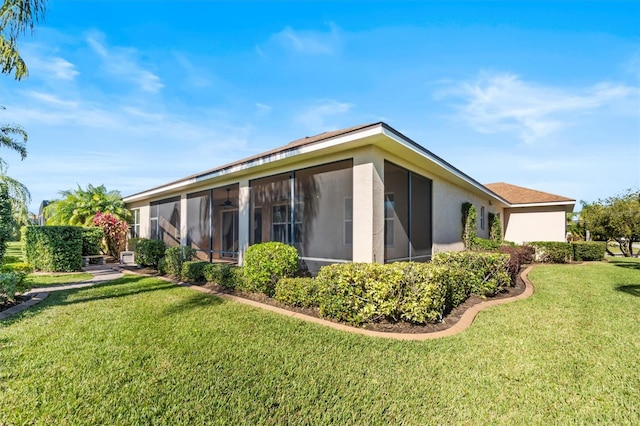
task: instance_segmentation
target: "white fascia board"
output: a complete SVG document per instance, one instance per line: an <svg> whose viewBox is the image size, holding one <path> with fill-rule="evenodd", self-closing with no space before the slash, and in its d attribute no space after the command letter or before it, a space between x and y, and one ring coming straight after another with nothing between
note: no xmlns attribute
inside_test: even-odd
<svg viewBox="0 0 640 426"><path fill-rule="evenodd" d="M174 190L187 186L198 181L194 178L187 179L164 186L156 188L140 193L126 197L122 198L125 203L138 201L147 198L151 197L155 195Z"/></svg>
<svg viewBox="0 0 640 426"><path fill-rule="evenodd" d="M471 185L487 195L511 208L511 204L506 200L490 191L490 190L460 171L454 168L449 164L438 158L414 142L406 139L395 133L385 128L383 130L383 134L419 155L429 160L445 170Z"/></svg>
<svg viewBox="0 0 640 426"><path fill-rule="evenodd" d="M512 204L508 207L512 208L516 208L539 207L560 206L564 206L575 205L575 201L561 201L557 202L550 202L534 203Z"/></svg>

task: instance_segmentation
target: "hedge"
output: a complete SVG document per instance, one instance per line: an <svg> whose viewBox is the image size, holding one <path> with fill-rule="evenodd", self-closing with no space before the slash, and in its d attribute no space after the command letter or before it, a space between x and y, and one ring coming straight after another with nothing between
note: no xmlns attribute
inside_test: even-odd
<svg viewBox="0 0 640 426"><path fill-rule="evenodd" d="M572 247L570 243L562 242L532 242L528 244L535 248L534 261L542 263L566 263L570 261L573 253Z"/></svg>
<svg viewBox="0 0 640 426"><path fill-rule="evenodd" d="M231 264L217 263L210 263L205 265L203 270L204 278L206 282L214 283L227 288L235 288L237 283L236 277L237 273L236 272L239 268Z"/></svg>
<svg viewBox="0 0 640 426"><path fill-rule="evenodd" d="M296 272L298 268L299 256L295 247L279 242L266 242L253 245L248 248L245 254L244 263L244 273L250 290L261 292L272 298L275 293L275 287L279 279L286 277L292 277Z"/></svg>
<svg viewBox="0 0 640 426"><path fill-rule="evenodd" d="M205 281L205 277L204 272L206 266L211 263L204 261L186 261L182 264L181 275L181 279L188 282L193 283L200 283Z"/></svg>
<svg viewBox="0 0 640 426"><path fill-rule="evenodd" d="M196 252L196 250L188 246L175 246L166 249L164 258L165 262L165 271L161 271L171 276L177 277L181 277L183 263L194 259Z"/></svg>
<svg viewBox="0 0 640 426"><path fill-rule="evenodd" d="M293 306L306 308L318 306L318 282L314 278L306 277L294 277L290 278L283 278L278 281L275 288L275 299L283 303Z"/></svg>
<svg viewBox="0 0 640 426"><path fill-rule="evenodd" d="M388 318L396 321L400 319L400 312L399 307L401 295L403 278L401 269L376 263L344 263L324 266L320 270L316 278L318 282L319 294L319 314L324 317L328 317L355 325Z"/></svg>
<svg viewBox="0 0 640 426"><path fill-rule="evenodd" d="M601 261L604 259L606 248L606 242L577 241L572 243L573 252L573 256L574 260L579 261Z"/></svg>
<svg viewBox="0 0 640 426"><path fill-rule="evenodd" d="M40 270L54 272L67 272L80 271L82 267L82 248L83 244L82 231L82 227L66 226L30 226L22 228L22 237L24 256L28 263L32 265L36 270Z"/></svg>
<svg viewBox="0 0 640 426"><path fill-rule="evenodd" d="M82 256L100 255L101 251L104 234L102 228L96 227L82 227Z"/></svg>
<svg viewBox="0 0 640 426"><path fill-rule="evenodd" d="M488 296L493 295L512 284L511 278L508 271L510 256L505 254L480 252L465 251L463 252L448 252L433 254L432 263L436 265L447 266L454 268L463 269L472 273L469 277L472 279L470 286L471 293L481 296Z"/></svg>
<svg viewBox="0 0 640 426"><path fill-rule="evenodd" d="M160 259L163 257L166 249L164 241L141 238L136 240L134 254L136 263L141 266L149 266L158 267Z"/></svg>

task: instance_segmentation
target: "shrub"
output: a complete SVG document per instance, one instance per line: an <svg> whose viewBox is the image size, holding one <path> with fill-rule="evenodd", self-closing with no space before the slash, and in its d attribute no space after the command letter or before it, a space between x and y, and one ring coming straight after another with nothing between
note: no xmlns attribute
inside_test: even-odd
<svg viewBox="0 0 640 426"><path fill-rule="evenodd" d="M501 245L498 252L510 255L509 259L508 272L511 278L512 285L515 285L518 275L522 265L531 263L533 259L534 249L532 246L525 245L521 246L511 245Z"/></svg>
<svg viewBox="0 0 640 426"><path fill-rule="evenodd" d="M306 277L293 277L291 278L283 278L278 281L275 290L275 299L288 305L300 307L313 307L318 306L318 286L317 282L314 278Z"/></svg>
<svg viewBox="0 0 640 426"><path fill-rule="evenodd" d="M128 233L128 226L127 222L110 213L105 213L97 212L93 218L93 225L102 228L104 234L104 238L108 254L116 258L120 258L120 253L125 250Z"/></svg>
<svg viewBox="0 0 640 426"><path fill-rule="evenodd" d="M535 251L534 258L535 262L548 263L565 263L571 261L572 251L572 247L570 243L562 242L531 242L530 245L534 247Z"/></svg>
<svg viewBox="0 0 640 426"><path fill-rule="evenodd" d="M127 247L129 251L131 251L135 252L138 242L142 239L140 238L129 238L127 242Z"/></svg>
<svg viewBox="0 0 640 426"><path fill-rule="evenodd" d="M471 250L483 251L491 251L499 249L500 244L496 241L485 239L478 237L474 237L471 242Z"/></svg>
<svg viewBox="0 0 640 426"><path fill-rule="evenodd" d="M438 253L433 256L432 263L436 265L442 265L469 271L473 274L468 277L472 279L470 289L471 293L483 296L487 296L495 294L512 283L508 271L509 255L498 253L474 252L466 251L464 252L450 252Z"/></svg>
<svg viewBox="0 0 640 426"><path fill-rule="evenodd" d="M204 261L185 261L182 266L181 273L181 279L188 282L193 283L200 283L205 281L205 277L204 272L206 266L211 263Z"/></svg>
<svg viewBox="0 0 640 426"><path fill-rule="evenodd" d="M466 202L462 204L461 210L462 218L461 216L462 224L462 238L465 248L471 248L472 243L476 236L476 222L477 214L475 206L472 203Z"/></svg>
<svg viewBox="0 0 640 426"><path fill-rule="evenodd" d="M577 241L572 243L573 253L573 258L577 261L603 261L606 249L606 242L593 242Z"/></svg>
<svg viewBox="0 0 640 426"><path fill-rule="evenodd" d="M217 284L224 287L231 288L236 288L236 270L239 268L231 264L217 263L208 263L204 268L203 272L205 281Z"/></svg>
<svg viewBox="0 0 640 426"><path fill-rule="evenodd" d="M157 269L158 273L161 275L167 275L167 264L166 259L167 258L163 257L158 260Z"/></svg>
<svg viewBox="0 0 640 426"><path fill-rule="evenodd" d="M82 267L82 228L70 226L29 226L23 228L22 233L24 256L28 263L34 266L35 270L41 270L55 272L65 272L80 271Z"/></svg>
<svg viewBox="0 0 640 426"><path fill-rule="evenodd" d="M171 276L179 278L181 277L182 267L184 262L193 260L196 254L196 250L188 246L174 246L165 250L166 273Z"/></svg>
<svg viewBox="0 0 640 426"><path fill-rule="evenodd" d="M500 214L489 213L488 217L489 227L490 225L489 239L498 243L498 244L502 243L502 228L501 223Z"/></svg>
<svg viewBox="0 0 640 426"><path fill-rule="evenodd" d="M244 263L244 271L248 286L253 290L261 292L271 297L275 292L275 286L279 279L292 276L297 272L299 257L296 249L292 246L278 242L267 242L250 246L246 251Z"/></svg>
<svg viewBox="0 0 640 426"><path fill-rule="evenodd" d="M12 211L11 199L9 195L8 188L4 182L0 182L0 262L2 259L6 251L7 244L13 232L13 227L14 221Z"/></svg>
<svg viewBox="0 0 640 426"><path fill-rule="evenodd" d="M158 267L160 259L165 255L166 246L164 242L159 240L145 239L140 238L137 242L134 253L136 263L141 266L147 266Z"/></svg>
<svg viewBox="0 0 640 426"><path fill-rule="evenodd" d="M100 255L101 251L102 242L104 235L104 233L102 229L98 227L82 227L82 256Z"/></svg>
<svg viewBox="0 0 640 426"><path fill-rule="evenodd" d="M406 263L404 264L394 264L394 267L399 268L404 272L403 295L400 308L402 320L420 324L437 322L441 320L444 313L450 306L455 296L458 305L468 297L468 291L461 290L468 286L463 277L460 282L455 279L452 268L421 263Z"/></svg>
<svg viewBox="0 0 640 426"><path fill-rule="evenodd" d="M13 272L0 272L0 305L4 305L15 301L15 295L17 291L18 286L21 281L20 274Z"/></svg>
<svg viewBox="0 0 640 426"><path fill-rule="evenodd" d="M343 263L325 266L321 268L316 279L319 288L318 301L320 315L355 325L387 318L397 321L400 317L399 307L401 294L402 276L401 268L392 268L387 265L372 263Z"/></svg>
<svg viewBox="0 0 640 426"><path fill-rule="evenodd" d="M14 294L17 292L22 293L28 290L30 288L25 283L25 279L29 274L33 272L33 267L27 263L19 262L20 263L7 264L0 266L0 275L9 274L5 279L8 283L7 286L12 285ZM0 289L0 299L2 298L3 290Z"/></svg>

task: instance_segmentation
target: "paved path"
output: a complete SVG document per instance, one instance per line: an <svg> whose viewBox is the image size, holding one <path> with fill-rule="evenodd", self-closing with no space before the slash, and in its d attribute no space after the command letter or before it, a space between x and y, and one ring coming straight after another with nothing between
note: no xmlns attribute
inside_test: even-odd
<svg viewBox="0 0 640 426"><path fill-rule="evenodd" d="M83 268L83 271L92 274L93 278L84 281L56 286L38 287L32 289L25 294L31 295L30 299L20 304L6 310L0 312L0 320L4 319L21 312L37 304L46 298L50 292L89 287L120 278L123 274L118 271L114 271L110 265L93 265Z"/></svg>

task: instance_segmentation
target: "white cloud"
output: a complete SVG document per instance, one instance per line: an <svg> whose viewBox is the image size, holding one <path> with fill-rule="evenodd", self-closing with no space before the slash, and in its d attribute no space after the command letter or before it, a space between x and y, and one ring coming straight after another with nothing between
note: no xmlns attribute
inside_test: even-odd
<svg viewBox="0 0 640 426"><path fill-rule="evenodd" d="M50 72L55 77L62 80L72 80L80 73L75 69L75 65L68 61L62 58L56 57L51 59L51 62L44 65L44 68Z"/></svg>
<svg viewBox="0 0 640 426"><path fill-rule="evenodd" d="M328 31L295 30L288 26L281 31L272 35L266 45L274 44L280 47L297 53L311 55L326 55L334 53L339 49L341 41L340 29L334 24L330 22ZM266 56L264 46L256 46L256 52L261 56Z"/></svg>
<svg viewBox="0 0 640 426"><path fill-rule="evenodd" d="M504 132L516 132L523 141L531 143L560 130L573 125L580 115L591 113L616 101L639 95L639 89L622 84L616 84L607 82L584 88L562 88L542 85L523 81L519 76L509 73L499 73L493 74L483 73L474 81L460 83L435 94L436 98L456 97L464 101L459 107L459 115L478 132L490 134Z"/></svg>
<svg viewBox="0 0 640 426"><path fill-rule="evenodd" d="M272 106L265 104L259 103L255 103L255 106L259 115L265 115L269 113L270 113L273 108Z"/></svg>
<svg viewBox="0 0 640 426"><path fill-rule="evenodd" d="M327 118L338 116L347 113L352 109L353 105L349 103L340 102L335 100L321 100L315 105L300 113L297 117L297 121L298 121L310 130L319 132L333 129L333 128L340 127L327 122Z"/></svg>
<svg viewBox="0 0 640 426"><path fill-rule="evenodd" d="M123 48L119 47L109 48L104 41L104 34L97 32L92 32L86 39L90 47L102 58L104 69L110 74L131 82L135 84L144 91L151 93L156 93L165 86L158 76L140 66L136 61L137 51L131 48Z"/></svg>

